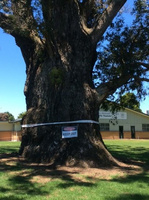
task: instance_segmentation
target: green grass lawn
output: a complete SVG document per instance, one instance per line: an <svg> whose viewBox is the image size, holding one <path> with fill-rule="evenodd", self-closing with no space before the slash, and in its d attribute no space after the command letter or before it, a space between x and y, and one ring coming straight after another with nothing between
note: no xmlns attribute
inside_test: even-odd
<svg viewBox="0 0 149 200"><path fill-rule="evenodd" d="M149 140L106 140L104 141L108 149L112 154L115 158L116 157L121 160L126 161L128 160L141 161L145 163L145 165L149 165Z"/></svg>
<svg viewBox="0 0 149 200"><path fill-rule="evenodd" d="M18 152L20 144L20 142L11 142L7 141L9 142L0 142L0 154L7 153L11 153Z"/></svg>
<svg viewBox="0 0 149 200"><path fill-rule="evenodd" d="M72 174L67 171L62 171L50 170L48 166L47 167L40 165L30 165L26 164L25 165L23 161L19 161L13 157L9 156L9 154L18 151L20 143L18 142L0 142L0 154L1 158L0 167L0 200L69 200L111 200L148 200L149 198L149 140L105 140L105 143L110 152L117 158L122 160L125 162L131 161L133 164L140 165L143 169L138 173L133 175L133 168L131 173L126 173L122 176L116 174L109 179L105 179L103 176L98 178L90 177L80 174ZM3 157L4 153L7 153L7 158Z"/></svg>

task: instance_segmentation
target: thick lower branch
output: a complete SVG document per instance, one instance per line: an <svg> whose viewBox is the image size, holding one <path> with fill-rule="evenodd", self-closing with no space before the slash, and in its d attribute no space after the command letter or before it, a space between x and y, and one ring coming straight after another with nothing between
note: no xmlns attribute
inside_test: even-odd
<svg viewBox="0 0 149 200"><path fill-rule="evenodd" d="M128 74L127 76L122 76L118 79L115 79L111 81L104 83L100 84L96 89L97 93L98 91L99 96L98 98L99 102L103 102L103 100L105 100L109 95L113 94L116 90L122 86L122 85L127 84L131 77L132 76Z"/></svg>
<svg viewBox="0 0 149 200"><path fill-rule="evenodd" d="M113 0L108 7L98 19L96 24L94 28L92 34L91 32L92 39L94 44L98 44L97 43L100 39L108 27L111 23L114 18L125 3L128 0Z"/></svg>

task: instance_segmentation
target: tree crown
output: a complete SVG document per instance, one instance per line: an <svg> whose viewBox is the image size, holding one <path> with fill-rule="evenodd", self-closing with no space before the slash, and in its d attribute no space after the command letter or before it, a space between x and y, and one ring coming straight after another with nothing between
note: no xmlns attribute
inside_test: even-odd
<svg viewBox="0 0 149 200"><path fill-rule="evenodd" d="M131 26L125 24L123 16L118 16L117 20L113 23L111 25L105 34L103 40L99 42L99 48L97 49L98 53L98 58L97 63L95 67L94 76L96 80L95 83L97 86L104 82L108 84L110 82L112 86L109 85L109 87L113 87L113 91L116 91L116 95L120 98L125 92L136 91L137 97L141 98L148 94L147 91L149 90L144 85L145 82L149 82L148 72L149 70L149 42L148 44L149 38L149 21L148 12L149 14L148 6L148 2L139 0L134 2L134 8L132 13L134 19ZM111 100L113 97L111 95Z"/></svg>
<svg viewBox="0 0 149 200"><path fill-rule="evenodd" d="M100 96L99 101L102 101L114 93L117 92L120 96L126 92L136 90L139 97L146 94L143 83L149 81L148 75L149 65L149 59L148 55L149 43L148 45L149 37L148 33L149 29L148 11L149 6L147 1L143 0L135 0L133 12L134 19L131 26L126 26L123 19L119 18L112 23L112 21L126 1L126 0L54 0L56 1L48 0L2 0L0 3L0 26L8 33L15 37L17 45L20 47L27 66L27 71L29 70L29 66L35 65L45 61L47 57L55 57L59 55L62 61L67 60L65 57L69 56L77 48L78 42L76 45L71 42L75 36L77 40L84 41L84 45L79 47L81 51L87 51L86 45L90 43L89 47L93 53L95 50L98 42L98 60L93 75L98 79L97 84L97 91L100 92ZM104 94L101 92L100 87L105 87ZM111 23L111 26L104 36L104 33ZM35 63L33 59L38 58Z"/></svg>

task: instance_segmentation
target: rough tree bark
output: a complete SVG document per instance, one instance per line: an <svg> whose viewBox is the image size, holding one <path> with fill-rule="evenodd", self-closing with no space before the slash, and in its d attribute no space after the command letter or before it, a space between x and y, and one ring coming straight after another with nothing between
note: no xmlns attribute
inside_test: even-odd
<svg viewBox="0 0 149 200"><path fill-rule="evenodd" d="M26 69L27 77L24 92L26 97L27 109L27 113L23 120L23 124L34 124L52 122L57 122L79 120L93 120L98 121L98 111L100 103L117 88L107 84L102 84L97 93L94 87L92 80L92 71L96 58L96 45L111 22L114 17L125 2L125 0L113 1L96 21L92 28L88 28L86 20L88 13L84 8L90 5L94 1L89 1L85 5L81 4L74 0L64 1L54 0L56 1L42 1L43 16L45 21L43 36L39 36L39 33L33 28L36 24L33 18L32 12L29 6L29 1L23 1L16 3L13 12L14 16L20 15L22 22L18 19L14 21L21 30L17 31L11 27L12 21L14 19L2 13L0 16L1 20L0 27L11 30L9 33L15 37L17 45L21 48L22 53L26 63ZM109 166L117 163L106 149L104 145L100 134L99 125L95 124L78 124L78 138L62 139L61 125L56 125L27 128L23 128L22 133L22 141L20 149L20 154L31 161L40 162L49 162L56 164L99 166L104 165ZM22 10L25 12L17 13Z"/></svg>

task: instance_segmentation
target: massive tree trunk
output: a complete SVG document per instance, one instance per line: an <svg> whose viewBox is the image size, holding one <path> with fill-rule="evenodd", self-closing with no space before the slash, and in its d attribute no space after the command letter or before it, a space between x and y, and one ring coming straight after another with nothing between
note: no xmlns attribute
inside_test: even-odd
<svg viewBox="0 0 149 200"><path fill-rule="evenodd" d="M99 106L98 95L94 88L92 80L92 66L94 65L96 57L96 52L91 50L90 43L83 38L77 42L74 34L74 38L71 42L71 47L51 58L52 57L47 58L45 62L37 65L32 68L27 75L27 79L25 88L25 92L27 104L27 114L23 120L23 124L33 124L53 122L63 122L79 120L91 120L98 121L98 112ZM108 165L113 162L112 158L103 145L98 124L92 124L88 123L82 124L72 124L74 123L68 125L71 126L78 126L78 137L72 138L62 138L62 126L67 126L66 124L23 128L22 141L20 152L23 156L33 161L42 162L51 162L55 164L75 164L92 166L103 165ZM74 50L69 54L70 49L73 45L78 47Z"/></svg>
<svg viewBox="0 0 149 200"><path fill-rule="evenodd" d="M34 27L38 25L33 18L32 10L30 6L31 1L18 1L14 3L13 12L17 17L13 18L1 13L0 14L1 21L0 26L5 29L11 29L10 34L15 37L17 45L20 47L27 66L26 70L27 76L24 93L25 92L27 107L27 113L23 120L23 124L35 124L57 122L69 122L79 120L91 120L98 121L98 112L100 103L113 91L109 86L104 84L100 89L98 94L94 87L92 80L92 70L96 60L96 44L112 21L114 17L126 1L112 1L108 7L104 10L102 14L97 17L93 21L88 21L92 15L93 9L97 1L84 1L81 3L75 0L65 1L56 0L54 1L41 1L44 21L44 27L42 31ZM106 149L103 143L100 133L99 124L94 123L74 124L72 123L68 126L78 126L78 137L72 138L62 138L62 126L67 126L64 124L56 125L28 127L23 128L22 133L22 141L20 150L20 154L31 161L42 162L49 162L53 164L62 164L87 166L96 166L116 164L115 160ZM14 20L16 23L14 26ZM18 25L20 28L18 31Z"/></svg>

